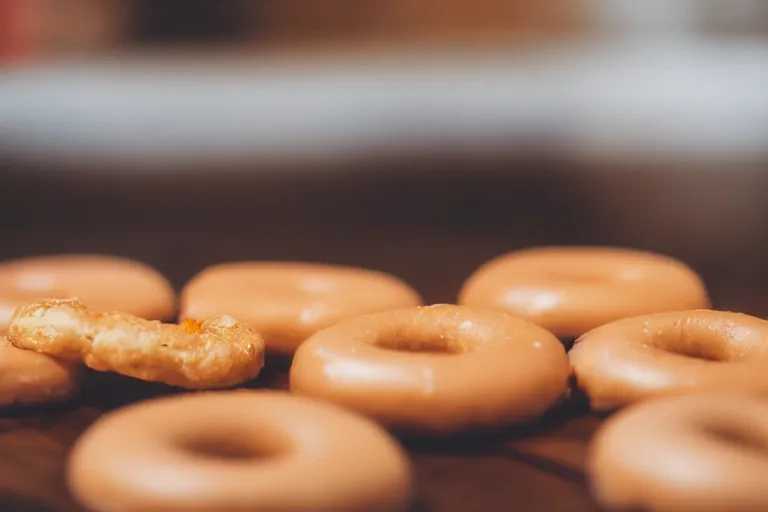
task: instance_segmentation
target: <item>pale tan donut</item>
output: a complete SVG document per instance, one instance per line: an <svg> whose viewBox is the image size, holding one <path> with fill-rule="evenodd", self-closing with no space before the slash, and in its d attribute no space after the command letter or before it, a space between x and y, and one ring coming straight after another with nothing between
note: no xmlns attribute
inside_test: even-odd
<svg viewBox="0 0 768 512"><path fill-rule="evenodd" d="M609 410L634 402L662 395L713 392L730 392L768 394L768 321L742 314L707 310L662 313L619 320L591 331L578 339L568 355L578 387L587 395L594 410Z"/></svg>
<svg viewBox="0 0 768 512"><path fill-rule="evenodd" d="M14 312L18 307L47 298L78 298L87 305L97 310L126 312L149 320L169 320L175 311L175 295L169 282L156 270L142 263L120 257L82 254L78 255L43 256L0 262L0 332L6 329Z"/></svg>
<svg viewBox="0 0 768 512"><path fill-rule="evenodd" d="M268 352L292 355L297 346L314 333L343 319L359 315L392 309L420 305L422 301L415 291L399 279L380 272L356 268L320 264L281 262L240 262L212 266L202 271L185 286L181 298L181 318L201 318L223 314L229 314L248 324L265 338Z"/></svg>
<svg viewBox="0 0 768 512"><path fill-rule="evenodd" d="M453 305L436 305L391 311L358 317L341 322L312 336L296 352L290 372L290 387L294 392L335 402L361 412L396 428L427 432L450 433L473 428L494 428L530 420L539 416L566 392L568 377L568 362L563 347L553 335L529 322L505 314Z"/></svg>
<svg viewBox="0 0 768 512"><path fill-rule="evenodd" d="M605 423L591 443L588 461L588 469L594 494L601 504L610 510L663 512L765 512L768 508L768 402L752 397L724 395L700 395L670 397L634 406L620 412Z"/></svg>
<svg viewBox="0 0 768 512"><path fill-rule="evenodd" d="M412 489L410 465L402 449L385 431L367 419L333 406L279 392L239 390L230 392L204 393L151 400L120 409L101 418L76 443L68 462L68 485L79 502L92 511L155 512L305 511L352 512L383 512L404 510L411 501Z"/></svg>
<svg viewBox="0 0 768 512"><path fill-rule="evenodd" d="M710 304L706 290L699 276L683 263L668 257L641 251L603 247L543 247L523 250L500 256L483 265L466 280L459 295L460 304L505 311L527 319L549 330L560 338L573 338L601 325L621 318L658 312L708 308Z"/></svg>
<svg viewBox="0 0 768 512"><path fill-rule="evenodd" d="M24 350L11 346L5 337L0 336L0 407L7 407L17 405L35 405L62 401L70 398L76 394L80 385L80 371L77 365L61 361L33 351Z"/></svg>

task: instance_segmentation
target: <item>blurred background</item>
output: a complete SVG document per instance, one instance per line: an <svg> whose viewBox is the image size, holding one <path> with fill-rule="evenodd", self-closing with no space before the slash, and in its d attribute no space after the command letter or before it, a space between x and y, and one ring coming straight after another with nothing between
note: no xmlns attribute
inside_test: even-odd
<svg viewBox="0 0 768 512"><path fill-rule="evenodd" d="M0 259L55 252L107 252L136 258L157 266L179 285L206 264L236 259L291 259L366 266L394 273L419 288L429 302L452 301L463 279L478 265L499 253L534 244L609 244L659 251L685 260L704 275L719 307L768 315L768 200L768 1L758 0L407 0L0 0Z"/></svg>

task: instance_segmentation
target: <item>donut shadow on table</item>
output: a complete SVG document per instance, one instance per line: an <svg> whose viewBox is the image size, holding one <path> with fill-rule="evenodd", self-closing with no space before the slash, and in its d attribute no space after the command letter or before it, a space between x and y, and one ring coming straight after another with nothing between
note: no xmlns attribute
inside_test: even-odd
<svg viewBox="0 0 768 512"><path fill-rule="evenodd" d="M415 491L416 494L410 506L407 510L409 512L429 512L430 510L429 506L425 497L422 496L422 495L419 487L417 483Z"/></svg>
<svg viewBox="0 0 768 512"><path fill-rule="evenodd" d="M76 396L68 400L41 404L17 404L0 407L0 413L4 419L35 418L42 414L51 415L67 412L80 407L90 407L100 410L111 410L140 401L165 396L203 391L185 389L156 382L149 382L111 372L101 372L84 368L82 388ZM288 378L287 367L276 365L267 365L257 378L234 387L221 389L265 389L288 390Z"/></svg>
<svg viewBox="0 0 768 512"><path fill-rule="evenodd" d="M81 393L76 399L81 405L92 406L102 409L114 409L131 403L156 397L183 393L187 390L155 382L149 382L110 372L103 372L87 370L84 377L84 384Z"/></svg>
<svg viewBox="0 0 768 512"><path fill-rule="evenodd" d="M75 398L67 401L44 404L20 405L13 405L0 408L0 424L2 426L2 420L11 419L20 419L28 417L33 418L38 418L41 414L52 415L67 412L79 405L79 399ZM0 425L0 432L3 432L3 429Z"/></svg>
<svg viewBox="0 0 768 512"><path fill-rule="evenodd" d="M291 357L273 356L268 356L265 361L265 365L261 372L256 379L243 383L239 387L249 389L269 389L285 391L289 391L289 372L291 361Z"/></svg>
<svg viewBox="0 0 768 512"><path fill-rule="evenodd" d="M430 433L421 434L407 431L390 430L410 451L428 453L443 453L447 451L456 454L474 455L478 453L493 453L498 454L504 451L505 445L516 440L523 439L535 434L540 435L557 428L577 416L588 413L588 409L584 401L564 398L539 418L526 423L504 428L493 429L475 430L463 433L440 436Z"/></svg>
<svg viewBox="0 0 768 512"><path fill-rule="evenodd" d="M39 502L39 500L28 497L22 497L9 492L7 493L0 489L0 504L2 502L3 510L8 511L43 512L58 512L58 510L55 506Z"/></svg>
<svg viewBox="0 0 768 512"><path fill-rule="evenodd" d="M47 406L46 411L53 407L61 409L68 409L78 405L94 406L100 409L113 409L139 401L164 396L187 393L194 393L199 391L166 385L162 383L145 381L111 372L102 372L86 369L81 394L71 401ZM248 389L265 389L288 390L288 369L290 365L290 358L271 357L266 363L260 374L254 379L230 388L224 388L220 390L241 388ZM40 408L27 407L26 409L39 411Z"/></svg>

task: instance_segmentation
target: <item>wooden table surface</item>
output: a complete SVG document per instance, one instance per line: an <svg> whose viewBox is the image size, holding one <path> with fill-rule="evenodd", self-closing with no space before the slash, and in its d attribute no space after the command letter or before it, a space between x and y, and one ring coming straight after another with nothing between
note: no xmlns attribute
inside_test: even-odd
<svg viewBox="0 0 768 512"><path fill-rule="evenodd" d="M65 195L59 190L43 195L22 186L6 189L2 251L0 259L52 252L98 252L119 254L149 262L165 273L177 288L207 264L236 259L291 259L355 265L391 272L416 286L427 303L453 302L463 280L479 264L493 256L519 247L549 243L627 243L626 239L588 224L589 204L580 205L565 192L549 196L544 208L556 217L510 210L507 192L490 187L483 201L469 191L473 204L457 200L463 195L443 194L442 209L433 205L432 215L443 216L443 222L425 220L412 205L424 200L427 189L419 189L419 197L390 200L386 189L375 192L381 203L371 206L360 192L338 195L347 199L317 209L308 203L300 219L279 221L281 208L270 207L272 218L252 206L243 194L229 196L215 208L219 216L210 221L210 207L195 196L200 211L178 205L159 210L159 203L116 201L79 187L79 195ZM445 440L403 439L415 464L418 494L413 510L446 512L481 511L600 511L591 497L583 468L588 442L602 420L579 404L569 403L552 412L542 423L492 436ZM4 412L0 418L0 509L4 511L80 511L68 493L63 478L68 449L87 426L106 411L137 400L176 391L109 374L91 373L81 396L74 401L55 408ZM708 282L717 307L759 314L767 312L765 300L754 281L743 278L748 269L738 265L725 266L693 250L673 256L701 256L692 262ZM270 364L253 386L283 387L287 377L282 369ZM450 217L452 208L483 213L487 217L464 222L463 214ZM369 211L389 204L388 223ZM275 204L300 202L307 197L276 196ZM338 208L345 212L336 217L327 213ZM138 216L143 207L150 220ZM364 213L357 217L348 213L353 209ZM90 206L76 211L80 201ZM494 225L486 219L506 219ZM46 201L50 210L40 210Z"/></svg>
<svg viewBox="0 0 768 512"><path fill-rule="evenodd" d="M568 511L600 511L590 496L584 472L584 463L588 442L602 420L579 404L568 403L554 411L539 424L477 439L453 439L445 440L403 439L411 453L416 470L418 495L414 510L452 512L525 510ZM160 394L177 392L163 386L151 385L114 375L91 373L81 396L72 403L46 410L13 411L0 418L0 508L4 511L80 511L68 493L62 477L69 448L82 431L103 413L121 405ZM484 241L434 236L408 239L407 250L386 251L398 241L383 234L378 237L364 241L359 250L372 251L373 258L363 258L370 266L409 276L430 303L451 302L462 279L474 264L467 261L477 258L477 251L469 250L467 256L449 257L452 248L464 243L471 247L482 247L481 252L502 252L491 248L502 241L488 238ZM166 262L156 262L176 282L182 282L194 272L199 255L191 257L192 263L174 263L169 251ZM285 387L287 376L282 365L271 365L252 386ZM327 247L352 249L350 242L326 238ZM297 254L306 254L304 246L318 243L308 236L304 243L295 242ZM369 264L381 259L381 265Z"/></svg>

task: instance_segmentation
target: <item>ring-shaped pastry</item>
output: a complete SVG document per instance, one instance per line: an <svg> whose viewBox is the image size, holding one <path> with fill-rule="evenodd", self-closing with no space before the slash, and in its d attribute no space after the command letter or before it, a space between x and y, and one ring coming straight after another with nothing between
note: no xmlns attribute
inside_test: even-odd
<svg viewBox="0 0 768 512"><path fill-rule="evenodd" d="M68 484L78 501L91 511L119 510L124 512L163 511L220 512L256 510L326 512L391 512L405 509L411 500L412 489L410 465L401 448L385 431L367 419L333 406L279 392L242 390L238 391L175 396L138 403L107 414L90 427L76 443L68 463Z"/></svg>
<svg viewBox="0 0 768 512"><path fill-rule="evenodd" d="M591 443L587 465L593 491L598 501L609 510L663 512L760 512L768 510L768 487L765 482L768 471L768 402L754 397L723 395L699 395L670 397L633 406L618 413L604 424Z"/></svg>
<svg viewBox="0 0 768 512"><path fill-rule="evenodd" d="M80 387L81 373L79 365L55 359L43 354L14 347L4 337L0 336L0 407L8 407L18 405L36 405L64 401L74 396Z"/></svg>
<svg viewBox="0 0 768 512"><path fill-rule="evenodd" d="M249 325L265 338L268 353L291 355L302 342L317 331L344 319L359 315L399 308L421 305L421 298L413 289L396 277L376 271L350 267L320 264L288 262L238 262L212 266L202 271L184 287L181 298L181 318L204 318L224 314L228 314Z"/></svg>
<svg viewBox="0 0 768 512"><path fill-rule="evenodd" d="M562 339L571 340L592 329L609 322L627 317L660 312L708 308L710 304L706 290L700 277L686 265L672 258L642 251L603 247L542 247L518 251L495 258L479 268L465 281L459 296L459 304L504 311L527 319L547 329Z"/></svg>
<svg viewBox="0 0 768 512"><path fill-rule="evenodd" d="M534 419L542 414L566 392L568 377L568 360L562 345L552 334L529 322L506 314L454 305L434 305L366 315L341 322L312 336L296 352L290 372L290 386L294 392L334 402L361 412L397 429L429 433L447 434L469 429L497 428Z"/></svg>
<svg viewBox="0 0 768 512"><path fill-rule="evenodd" d="M710 310L697 310L647 315L620 320L595 329L578 339L568 354L577 385L587 396L593 409L610 410L641 400L664 395L710 392L730 392L768 395L768 322L748 315Z"/></svg>
<svg viewBox="0 0 768 512"><path fill-rule="evenodd" d="M101 311L122 311L149 320L168 320L172 318L175 310L175 294L169 282L156 270L142 263L128 259L111 256L81 254L75 255L43 256L0 262L0 334L7 328L13 314L18 307L47 298L77 298L90 307Z"/></svg>

